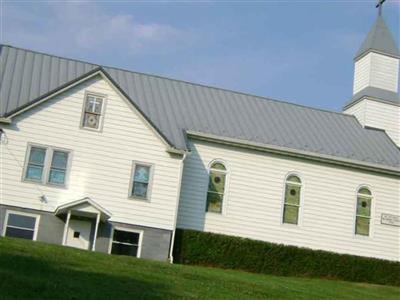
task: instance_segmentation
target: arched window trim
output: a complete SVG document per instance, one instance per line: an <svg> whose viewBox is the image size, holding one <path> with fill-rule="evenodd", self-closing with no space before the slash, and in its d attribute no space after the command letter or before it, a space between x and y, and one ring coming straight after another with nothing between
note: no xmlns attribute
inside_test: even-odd
<svg viewBox="0 0 400 300"><path fill-rule="evenodd" d="M213 169L220 172L230 173L229 172L229 166L225 160L218 158L217 159L213 159L213 160L209 162L208 167L207 166L208 173L211 171L212 167L215 163L219 163L224 165L226 169L226 170Z"/></svg>
<svg viewBox="0 0 400 300"><path fill-rule="evenodd" d="M301 186L302 186L302 181L300 176L296 174L290 173L292 174L290 174L287 176L286 177L285 183L290 182L290 184ZM301 182L290 181L289 178L291 177L297 177L300 181Z"/></svg>
<svg viewBox="0 0 400 300"><path fill-rule="evenodd" d="M280 218L280 222L282 226L287 226L296 228L302 225L304 201L305 183L303 177L300 172L296 171L289 171L284 178L283 185L282 201ZM298 221L298 223L296 224L285 223L284 220L285 199L286 189L286 185L290 176L295 176L299 178L300 179L300 183L290 182L292 184L300 186L301 188L299 204Z"/></svg>
<svg viewBox="0 0 400 300"><path fill-rule="evenodd" d="M370 185L366 184L361 184L356 188L355 193L354 209L353 220L353 234L355 238L362 239L370 239L373 235L373 229L374 221L373 223L374 218L375 204L375 198L374 194L373 189ZM367 235L356 234L357 211L358 197L360 196L372 199L371 200L371 204L369 222L370 220L369 227L369 234ZM368 189L371 194L371 195L360 194L359 191L364 188Z"/></svg>
<svg viewBox="0 0 400 300"><path fill-rule="evenodd" d="M205 212L208 213L215 215L226 215L227 197L229 182L229 177L230 169L229 165L226 161L226 160L219 158L217 158L210 161L207 168L207 176L208 174L207 180L210 178L210 173L211 171L218 172L225 174L225 179L224 192L222 200L222 204L221 213L207 211L208 190L208 181L207 181L207 189L205 205ZM216 163L218 163L223 164L226 170L214 169L211 167Z"/></svg>
<svg viewBox="0 0 400 300"><path fill-rule="evenodd" d="M365 185L362 185L358 187L357 191L357 195L364 196L364 197L373 198L373 194L370 187ZM363 189L367 189L370 193L370 195L368 195L360 193L360 191Z"/></svg>

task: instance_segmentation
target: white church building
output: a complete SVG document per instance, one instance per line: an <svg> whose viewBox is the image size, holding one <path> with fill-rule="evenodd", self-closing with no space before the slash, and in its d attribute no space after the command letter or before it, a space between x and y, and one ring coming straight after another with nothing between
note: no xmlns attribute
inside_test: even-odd
<svg viewBox="0 0 400 300"><path fill-rule="evenodd" d="M101 252L161 260L171 259L175 230L179 228L211 232L300 247L399 261L400 255L400 107L398 83L400 53L383 17L379 16L355 57L353 97L344 104L343 112L333 112L228 90L70 59L5 45L0 48L0 122L1 131L0 182L0 235L34 240Z"/></svg>

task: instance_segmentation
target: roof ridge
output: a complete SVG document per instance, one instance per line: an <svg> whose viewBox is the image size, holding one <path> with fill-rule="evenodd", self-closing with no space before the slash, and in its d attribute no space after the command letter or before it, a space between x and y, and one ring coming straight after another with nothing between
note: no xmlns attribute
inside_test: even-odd
<svg viewBox="0 0 400 300"><path fill-rule="evenodd" d="M95 66L100 67L103 69L112 69L132 73L164 79L179 82L196 86L204 87L213 89L221 91L229 92L241 95L253 97L259 100L265 100L280 103L286 104L308 109L319 111L326 113L330 113L339 115L345 117L352 117L352 115L345 114L341 112L334 111L300 104L292 102L285 100L270 98L249 93L214 86L198 83L188 81L154 74L146 73L147 72L134 71L122 68L93 63L77 59L64 57L43 52L10 45L0 43L0 46L4 46L12 48L49 56L56 57L62 59L70 60L92 65Z"/></svg>
<svg viewBox="0 0 400 300"><path fill-rule="evenodd" d="M326 109L318 108L301 104L296 103L285 100L270 98L265 96L261 96L249 93L233 90L227 88L223 88L205 84L197 83L179 79L158 75L142 72L129 70L115 67L105 66L101 67L106 68L112 69L138 74L148 76L179 82L196 86L204 87L213 89L221 91L229 92L241 95L248 96L259 99L291 105L309 109L314 110L321 111L327 113L338 114L346 117L350 115L339 112Z"/></svg>
<svg viewBox="0 0 400 300"><path fill-rule="evenodd" d="M93 63L78 59L65 57L58 55L46 53L41 51L24 48L11 45L2 43L0 43L0 47L4 47L3 46L16 49L38 54L49 56L61 59L70 60L86 64L89 64L97 67L101 67L103 65Z"/></svg>

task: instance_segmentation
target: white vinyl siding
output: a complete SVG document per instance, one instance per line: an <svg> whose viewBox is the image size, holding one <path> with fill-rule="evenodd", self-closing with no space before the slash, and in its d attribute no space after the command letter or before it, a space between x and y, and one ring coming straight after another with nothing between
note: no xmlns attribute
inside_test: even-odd
<svg viewBox="0 0 400 300"><path fill-rule="evenodd" d="M371 57L369 53L357 61L355 62L354 73L354 77L353 94L357 93L368 86L369 86L370 78L370 71Z"/></svg>
<svg viewBox="0 0 400 300"><path fill-rule="evenodd" d="M400 147L400 107L395 105L389 104L367 99L365 99L354 105L344 112L348 114L353 114L363 126L378 128L386 131L389 136L398 147Z"/></svg>
<svg viewBox="0 0 400 300"><path fill-rule="evenodd" d="M354 79L353 94L354 94L369 86L383 89L394 92L398 92L399 59L380 54L374 53L371 52L355 62Z"/></svg>
<svg viewBox="0 0 400 300"><path fill-rule="evenodd" d="M399 59L380 54L375 53L371 53L371 65L370 86L375 87L394 92L398 93L398 86L399 64Z"/></svg>
<svg viewBox="0 0 400 300"><path fill-rule="evenodd" d="M376 53L371 52L355 62L353 95L367 87L373 87L393 92L398 93L399 63L399 59ZM362 125L381 129L386 131L386 132L396 145L400 147L400 107L395 105L375 101L367 97L344 111L345 113L354 115Z"/></svg>
<svg viewBox="0 0 400 300"><path fill-rule="evenodd" d="M366 103L366 107L365 126L368 126L385 130L397 146L400 147L400 106L392 105L370 100L364 100Z"/></svg>
<svg viewBox="0 0 400 300"><path fill-rule="evenodd" d="M164 229L169 230L173 228L178 195L181 156L167 153L165 144L143 120L128 101L122 98L106 80L98 76L84 82L69 90L14 118L13 125L5 125L4 129L9 142L6 147L2 144L2 204L52 211L60 204L85 197L89 197L112 213L112 221ZM39 185L27 182L21 182L21 166L24 162L28 142L36 144L50 145L73 150L73 155L67 189L61 189L48 185ZM127 197L132 173L132 161L150 162L155 165L151 193L151 201L134 201ZM87 91L98 94L107 95L106 117L99 135L90 130L80 129L83 103ZM39 197L46 195L48 203L42 203Z"/></svg>
<svg viewBox="0 0 400 300"><path fill-rule="evenodd" d="M361 171L299 159L290 158L256 151L191 140L190 147L192 151L185 162L177 228L185 228L244 237L277 243L330 251L395 260L399 260L400 228L379 223L382 213L400 214L400 182L398 178ZM208 214L204 212L204 200L206 196L208 181L207 164L216 157L223 157L229 164L229 187L227 191L229 198L224 215L216 214ZM288 226L282 223L282 209L285 181L289 172L294 170L300 174L303 186L301 191L304 202L301 209L301 226ZM369 184L374 195L374 209L371 218L371 236L366 239L359 238L354 234L356 202L355 195L360 184Z"/></svg>
<svg viewBox="0 0 400 300"><path fill-rule="evenodd" d="M362 126L366 125L365 124L366 114L366 101L364 100L353 105L345 110L344 113L347 114L355 116Z"/></svg>

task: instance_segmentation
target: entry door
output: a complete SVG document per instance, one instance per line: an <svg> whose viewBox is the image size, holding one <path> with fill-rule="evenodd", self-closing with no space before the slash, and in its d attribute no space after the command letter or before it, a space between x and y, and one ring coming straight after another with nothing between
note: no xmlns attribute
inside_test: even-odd
<svg viewBox="0 0 400 300"><path fill-rule="evenodd" d="M69 227L67 233L66 245L69 246L81 249L89 250L90 239L91 227L91 222L82 220L70 219L69 223Z"/></svg>

